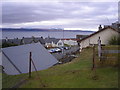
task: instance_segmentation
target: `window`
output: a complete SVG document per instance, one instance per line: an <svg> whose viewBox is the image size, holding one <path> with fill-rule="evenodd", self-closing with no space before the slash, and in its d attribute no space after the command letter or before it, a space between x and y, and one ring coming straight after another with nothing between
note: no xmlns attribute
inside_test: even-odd
<svg viewBox="0 0 120 90"><path fill-rule="evenodd" d="M58 45L62 45L62 43L58 43Z"/></svg>

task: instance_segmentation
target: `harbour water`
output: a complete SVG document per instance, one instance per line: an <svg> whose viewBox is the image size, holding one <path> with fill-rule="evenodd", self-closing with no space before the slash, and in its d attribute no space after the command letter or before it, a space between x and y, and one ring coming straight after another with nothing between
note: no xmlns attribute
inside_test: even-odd
<svg viewBox="0 0 120 90"><path fill-rule="evenodd" d="M44 38L48 37L48 36L56 38L76 38L76 35L88 35L94 32L70 32L66 31L62 32L58 31L51 32L53 31L46 32L48 31L41 32L43 31L3 31L2 34L2 38L6 38L7 37L12 39L15 38L30 37L34 36L35 37L41 37L42 36Z"/></svg>

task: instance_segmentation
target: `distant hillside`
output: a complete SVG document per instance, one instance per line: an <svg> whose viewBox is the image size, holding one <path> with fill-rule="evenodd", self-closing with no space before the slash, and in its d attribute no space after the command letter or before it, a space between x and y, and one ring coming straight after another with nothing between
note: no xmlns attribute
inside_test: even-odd
<svg viewBox="0 0 120 90"><path fill-rule="evenodd" d="M57 31L62 32L63 30L64 29L35 29L21 28L2 28L2 31L38 31L47 32L45 31L50 32L59 32ZM95 31L90 31L86 30L82 31L84 30L64 30L66 32L93 32Z"/></svg>

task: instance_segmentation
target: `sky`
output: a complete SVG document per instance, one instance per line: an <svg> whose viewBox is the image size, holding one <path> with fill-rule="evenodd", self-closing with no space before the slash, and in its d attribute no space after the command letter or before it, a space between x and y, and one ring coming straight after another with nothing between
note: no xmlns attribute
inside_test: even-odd
<svg viewBox="0 0 120 90"><path fill-rule="evenodd" d="M86 30L97 31L100 24L103 25L109 25L112 23L117 21L118 19L118 1L120 0L103 0L99 1L93 0L54 0L51 1L47 0L3 0L1 4L2 4L2 24L0 24L0 27L7 28L61 28L67 30L72 30L70 29L77 30Z"/></svg>

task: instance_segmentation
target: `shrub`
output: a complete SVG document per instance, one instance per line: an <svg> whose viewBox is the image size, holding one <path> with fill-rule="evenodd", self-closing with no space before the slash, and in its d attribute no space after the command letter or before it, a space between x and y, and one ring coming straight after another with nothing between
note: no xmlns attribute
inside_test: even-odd
<svg viewBox="0 0 120 90"><path fill-rule="evenodd" d="M108 43L111 45L120 45L120 36L113 36L109 39Z"/></svg>
<svg viewBox="0 0 120 90"><path fill-rule="evenodd" d="M19 46L17 44L9 43L3 43L2 46L2 48L14 46Z"/></svg>

